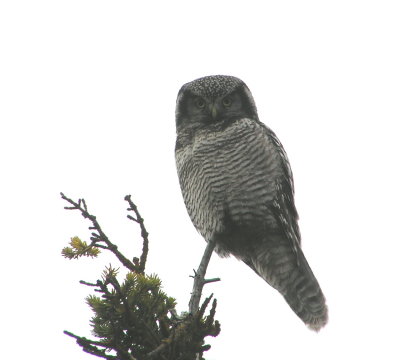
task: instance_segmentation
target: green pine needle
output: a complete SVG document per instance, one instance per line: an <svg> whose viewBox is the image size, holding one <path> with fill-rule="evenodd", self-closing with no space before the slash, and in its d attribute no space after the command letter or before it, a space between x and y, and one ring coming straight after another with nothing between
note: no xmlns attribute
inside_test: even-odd
<svg viewBox="0 0 400 360"><path fill-rule="evenodd" d="M100 250L94 245L89 245L84 241L82 241L79 237L75 236L76 237L72 237L70 243L69 242L70 247L66 247L62 249L62 256L63 256L68 259L76 259L83 256L92 257L92 258L96 257L100 254Z"/></svg>

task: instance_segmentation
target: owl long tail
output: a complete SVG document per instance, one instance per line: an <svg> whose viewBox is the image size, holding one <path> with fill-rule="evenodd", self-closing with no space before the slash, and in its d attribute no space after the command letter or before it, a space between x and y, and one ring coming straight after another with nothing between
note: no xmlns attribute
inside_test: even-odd
<svg viewBox="0 0 400 360"><path fill-rule="evenodd" d="M308 327L314 331L318 331L328 322L328 311L323 293L299 245L295 252L289 244L275 243L274 245L266 244L262 247L257 249L257 254L253 253L245 262L261 277L281 293L291 308Z"/></svg>

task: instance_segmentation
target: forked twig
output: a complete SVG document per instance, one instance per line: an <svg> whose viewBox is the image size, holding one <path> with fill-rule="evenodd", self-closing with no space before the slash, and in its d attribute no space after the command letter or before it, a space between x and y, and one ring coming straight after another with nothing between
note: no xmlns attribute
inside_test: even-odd
<svg viewBox="0 0 400 360"><path fill-rule="evenodd" d="M70 204L73 205L64 207L65 209L70 210L76 210L80 211L83 217L89 219L92 224L93 225L88 228L95 231L91 233L90 238L91 242L90 246L108 250L112 252L124 266L133 272L144 271L145 261L147 254L142 254L141 258L144 257L143 265L139 263L139 270L138 266L128 259L119 251L117 246L108 239L107 235L103 231L100 226L95 216L89 213L86 203L84 199L80 199L76 202L68 197L61 193L61 197ZM148 241L147 236L148 234L144 227L143 220L137 211L140 226L142 230L142 237L145 233L144 243L145 241L148 250Z"/></svg>

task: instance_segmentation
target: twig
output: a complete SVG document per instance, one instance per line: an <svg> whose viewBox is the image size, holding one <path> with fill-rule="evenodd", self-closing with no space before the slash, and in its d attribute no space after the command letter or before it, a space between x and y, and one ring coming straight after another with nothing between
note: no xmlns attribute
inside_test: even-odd
<svg viewBox="0 0 400 360"><path fill-rule="evenodd" d="M209 316L207 316L206 322L206 326L209 327L211 327L214 321L215 314L216 312L217 301L218 300L214 299L212 305L212 307L210 311Z"/></svg>
<svg viewBox="0 0 400 360"><path fill-rule="evenodd" d="M93 246L109 250L113 253L126 268L133 272L137 272L136 266L119 251L116 245L111 242L106 235L102 230L95 216L89 213L87 207L86 203L84 199L80 199L76 202L61 193L61 197L73 206L64 208L68 210L79 210L84 218L86 218L90 220L93 226L89 227L89 229L97 231L99 233L93 233L91 238ZM101 245L96 242L103 242L108 246Z"/></svg>
<svg viewBox="0 0 400 360"><path fill-rule="evenodd" d="M91 345L102 346L100 347L108 348L110 344L106 344L100 341L96 341L88 339L84 337L81 337L70 332L66 330L62 331L67 335L83 342L87 343Z"/></svg>
<svg viewBox="0 0 400 360"><path fill-rule="evenodd" d="M127 215L127 217L131 220L136 222L140 225L141 231L141 235L143 239L143 245L142 252L139 263L137 271L140 273L144 273L148 252L148 244L149 246L148 235L149 235L146 229L144 224L144 220L141 216L138 210L136 205L132 202L131 197L131 195L126 195L124 199L128 202L130 207L126 210L135 212L136 218L132 217L131 215Z"/></svg>
<svg viewBox="0 0 400 360"><path fill-rule="evenodd" d="M199 267L195 273L192 294L189 303L189 311L193 316L199 309L199 305L202 292L203 286L207 283L215 281L219 281L221 279L215 279L205 280L205 276L208 265L213 251L215 247L215 240L213 239L208 242L201 261Z"/></svg>
<svg viewBox="0 0 400 360"><path fill-rule="evenodd" d="M96 283L90 283L83 280L80 280L79 283L85 285L93 287L97 287L99 285Z"/></svg>
<svg viewBox="0 0 400 360"><path fill-rule="evenodd" d="M105 351L110 346L108 345L107 345L102 342L90 340L86 338L78 336L68 331L64 331L64 335L65 334L76 339L76 342L82 347L83 351L84 351L93 355L104 358L105 359L112 360L117 359L117 357L112 355L106 355ZM106 349L102 350L96 347L96 346L100 346L105 348Z"/></svg>
<svg viewBox="0 0 400 360"><path fill-rule="evenodd" d="M213 282L217 282L221 280L220 278L214 278L210 279L204 279L204 284L212 283Z"/></svg>

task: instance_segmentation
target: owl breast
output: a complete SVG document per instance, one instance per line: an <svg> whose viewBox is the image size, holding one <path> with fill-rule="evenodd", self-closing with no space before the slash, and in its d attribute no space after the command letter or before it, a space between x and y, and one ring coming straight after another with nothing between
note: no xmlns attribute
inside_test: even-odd
<svg viewBox="0 0 400 360"><path fill-rule="evenodd" d="M193 223L198 230L207 241L216 235L231 232L233 226L238 232L248 229L264 231L272 230L276 225L275 219L270 212L270 205L275 195L276 182L282 174L282 161L274 143L269 137L266 128L256 121L249 119L241 119L220 131L215 131L208 129L201 129L191 136L178 134L177 144L185 144L176 148L176 156L177 168L184 200Z"/></svg>

